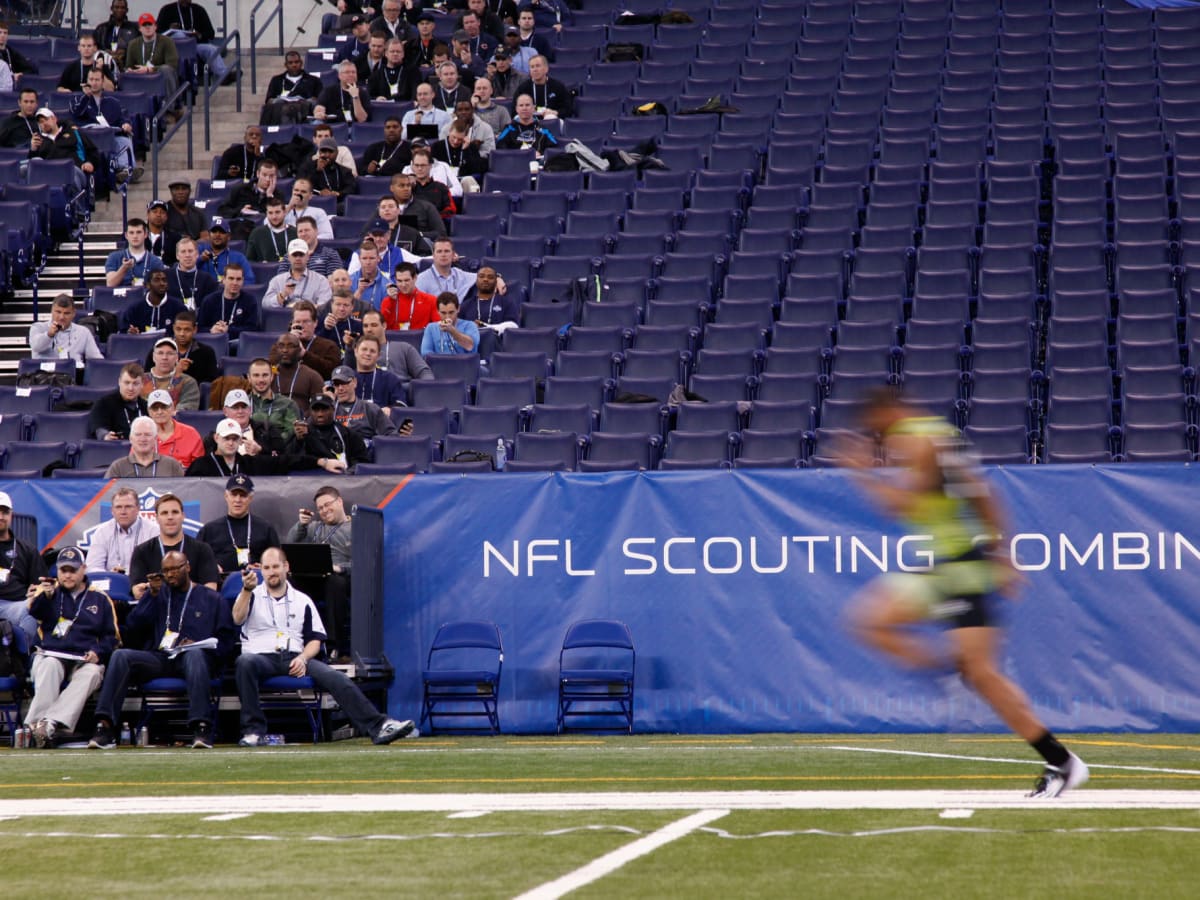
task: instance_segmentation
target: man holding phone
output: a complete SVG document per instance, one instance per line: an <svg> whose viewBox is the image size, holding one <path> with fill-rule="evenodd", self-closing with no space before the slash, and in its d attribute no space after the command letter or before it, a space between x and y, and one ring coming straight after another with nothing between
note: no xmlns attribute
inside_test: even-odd
<svg viewBox="0 0 1200 900"><path fill-rule="evenodd" d="M0 491L0 617L9 621L13 627L23 629L32 645L38 638L38 623L30 614L26 601L28 588L47 575L46 565L36 549L24 541L16 537L11 528L13 513L13 503L8 493Z"/></svg>

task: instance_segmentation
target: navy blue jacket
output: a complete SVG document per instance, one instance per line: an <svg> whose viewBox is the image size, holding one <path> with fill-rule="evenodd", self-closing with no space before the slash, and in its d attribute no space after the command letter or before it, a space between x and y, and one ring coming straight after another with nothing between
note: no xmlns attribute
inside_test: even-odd
<svg viewBox="0 0 1200 900"><path fill-rule="evenodd" d="M115 609L112 600L103 592L88 589L84 590L77 600L59 586L50 594L39 594L31 606L31 615L38 620L41 635L38 645L44 649L84 655L89 651L95 652L101 664L105 664L120 640ZM53 635L60 617L74 621L67 633L60 637Z"/></svg>
<svg viewBox="0 0 1200 900"><path fill-rule="evenodd" d="M129 629L142 629L151 634L146 649L157 649L167 628L169 610L171 628L180 634L180 641L200 641L215 636L221 644L215 655L226 656L232 648L237 633L231 615L231 606L216 592L194 581L184 609L184 596L182 592L175 592L164 583L156 596L147 591L130 612L126 623Z"/></svg>

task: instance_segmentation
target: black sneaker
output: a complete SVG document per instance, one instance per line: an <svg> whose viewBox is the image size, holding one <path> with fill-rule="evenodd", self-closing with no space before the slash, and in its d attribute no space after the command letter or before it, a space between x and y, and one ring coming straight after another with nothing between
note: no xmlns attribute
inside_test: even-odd
<svg viewBox="0 0 1200 900"><path fill-rule="evenodd" d="M97 723L95 732L88 744L88 749L113 749L116 745L116 739L111 724L102 720Z"/></svg>
<svg viewBox="0 0 1200 900"><path fill-rule="evenodd" d="M213 745L213 731L211 723L204 721L196 723L193 739L191 746L192 749L212 749Z"/></svg>
<svg viewBox="0 0 1200 900"><path fill-rule="evenodd" d="M411 720L402 721L388 718L372 738L373 743L377 745L389 744L394 741L404 737L413 731L415 723Z"/></svg>

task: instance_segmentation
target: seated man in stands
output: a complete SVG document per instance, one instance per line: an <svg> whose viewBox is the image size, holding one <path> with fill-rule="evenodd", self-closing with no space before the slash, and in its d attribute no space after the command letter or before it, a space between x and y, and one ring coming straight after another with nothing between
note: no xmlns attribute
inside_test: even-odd
<svg viewBox="0 0 1200 900"><path fill-rule="evenodd" d="M158 28L165 34L175 37L182 35L193 38L196 42L196 53L210 71L212 82L228 86L236 81L237 74L229 69L215 43L215 29L205 8L193 4L192 0L177 0L163 6L158 15Z"/></svg>
<svg viewBox="0 0 1200 900"><path fill-rule="evenodd" d="M36 643L38 636L38 623L28 610L28 590L47 575L46 565L38 550L25 541L15 536L12 530L13 503L7 492L0 492L0 545L5 545L5 567L7 575L0 583L0 618L8 621L14 629L21 628L25 633L30 645Z"/></svg>
<svg viewBox="0 0 1200 900"><path fill-rule="evenodd" d="M116 97L104 93L104 75L98 67L87 72L82 94L71 105L71 113L77 125L86 131L93 129L111 131L113 143L109 158L116 170L115 176L118 183L128 182L136 183L141 177L145 169L136 165L133 140L133 126Z"/></svg>
<svg viewBox="0 0 1200 900"><path fill-rule="evenodd" d="M384 34L371 33L368 39L368 47L367 52L358 56L354 61L357 68L357 80L360 85L365 85L376 70L382 67L385 61L385 53L387 38Z"/></svg>
<svg viewBox="0 0 1200 900"><path fill-rule="evenodd" d="M397 433L397 428L388 413L372 400L358 394L359 372L348 366L339 366L334 371L331 378L334 400L334 418L340 424L354 430L369 444L376 435L393 435ZM377 370L386 373L386 368ZM376 340L368 337L367 342Z"/></svg>
<svg viewBox="0 0 1200 900"><path fill-rule="evenodd" d="M295 227L285 222L286 208L283 200L273 196L267 201L265 209L266 220L251 231L246 243L246 256L252 262L284 262L287 258L287 247L296 237Z"/></svg>
<svg viewBox="0 0 1200 900"><path fill-rule="evenodd" d="M199 383L211 382L218 377L219 371L215 351L207 345L195 340L197 329L197 315L190 310L179 311L172 324L171 329L178 354L178 370L187 374ZM145 367L152 368L154 360L154 350L147 354Z"/></svg>
<svg viewBox="0 0 1200 900"><path fill-rule="evenodd" d="M222 410L225 416L239 425L243 439L239 451L242 455L255 456L274 456L282 453L290 432L278 427L268 419L261 419L257 422L253 422L253 405L248 392L235 388L224 397Z"/></svg>
<svg viewBox="0 0 1200 900"><path fill-rule="evenodd" d="M207 218L191 200L191 186L188 181L181 179L174 179L168 185L171 198L168 208L167 228L181 234L185 234L197 241L208 240Z"/></svg>
<svg viewBox="0 0 1200 900"><path fill-rule="evenodd" d="M408 23L401 14L402 10L401 0L383 0L380 14L371 20L370 27L372 34L381 34L388 40L398 39L402 42L407 39L409 31Z"/></svg>
<svg viewBox="0 0 1200 900"><path fill-rule="evenodd" d="M476 80L471 100L474 110L475 118L487 124L492 128L493 136L491 147L487 148L488 154L495 146L495 137L507 127L512 120L508 108L493 101L494 88L490 79L486 78L481 78ZM481 146L481 152L485 148Z"/></svg>
<svg viewBox="0 0 1200 900"><path fill-rule="evenodd" d="M323 390L325 377L301 361L304 349L297 334L289 332L281 336L272 347L268 359L275 372L274 390L278 394L292 399L297 405L302 415L307 417L309 410L309 399Z"/></svg>
<svg viewBox="0 0 1200 900"><path fill-rule="evenodd" d="M293 313L291 332L300 342L303 349L304 363L319 373L323 379L328 379L333 369L340 363L344 346L316 334L317 320L316 305L310 302L301 301L292 305Z"/></svg>
<svg viewBox="0 0 1200 900"><path fill-rule="evenodd" d="M259 163L265 158L262 140L263 133L260 125L250 125L245 129L243 142L232 145L224 151L218 164L217 174L219 178L228 181L241 180L248 183L255 179Z"/></svg>
<svg viewBox="0 0 1200 900"><path fill-rule="evenodd" d="M488 70L497 97L506 98L513 98L518 83L528 76L528 61L538 54L534 49L521 44L519 29L515 26L506 26L503 43L495 52Z"/></svg>
<svg viewBox="0 0 1200 900"><path fill-rule="evenodd" d="M179 409L199 409L199 384L180 368L178 346L172 338L162 337L156 341L153 350L154 365L143 378L143 393L146 397L154 390L164 390L169 393Z"/></svg>
<svg viewBox="0 0 1200 900"><path fill-rule="evenodd" d="M358 254L360 268L351 275L351 285L353 292L353 299L367 302L374 308L380 308L386 296L388 281L386 274L380 271L379 251L374 240L368 238L360 247ZM344 334L346 329L342 329L342 342L345 343ZM331 337L327 334L323 336Z"/></svg>
<svg viewBox="0 0 1200 900"><path fill-rule="evenodd" d="M344 269L338 269L328 276L333 297L329 303L323 304L317 308L318 321L323 322L331 311L333 303L338 297L346 297L350 303L350 315L356 322L361 318L362 314L374 308L369 302L353 298L352 281L350 274Z"/></svg>
<svg viewBox="0 0 1200 900"><path fill-rule="evenodd" d="M360 320L353 315L354 307L354 298L349 295L339 295L335 293L323 316L318 312L318 325L315 331L316 335L330 341L343 349L353 346L357 337L362 333ZM374 254L374 247L372 243L370 252ZM370 260L369 255L365 259L369 264ZM376 277L382 281L381 276Z"/></svg>
<svg viewBox="0 0 1200 900"><path fill-rule="evenodd" d="M111 496L111 518L92 531L90 535L86 561L88 572L112 572L125 573L129 571L133 551L141 543L159 536L159 527L157 523L140 515L140 506L137 491L127 485L116 489Z"/></svg>
<svg viewBox="0 0 1200 900"><path fill-rule="evenodd" d="M130 286L140 286L146 283L149 272L166 268L161 259L146 248L147 226L145 221L135 217L127 221L125 231L126 246L110 253L105 262L105 282L107 287Z"/></svg>
<svg viewBox="0 0 1200 900"><path fill-rule="evenodd" d="M515 298L511 294L499 292L498 287L500 280L496 271L488 265L477 270L475 289L462 303L459 313L461 318L473 321L481 330L488 329L499 332L518 326L519 311Z"/></svg>
<svg viewBox="0 0 1200 900"><path fill-rule="evenodd" d="M467 354L477 352L480 337L478 328L473 321L459 319L459 299L451 290L438 294L437 303L440 320L427 326L424 332L421 349L422 355L437 354Z"/></svg>
<svg viewBox="0 0 1200 900"><path fill-rule="evenodd" d="M355 432L338 424L333 417L333 398L327 393L317 393L309 399L309 416L307 421L298 422L288 445L288 452L313 456L322 459L331 459L344 465L347 473L351 473L354 466L361 462L369 462L369 453L365 441Z"/></svg>
<svg viewBox="0 0 1200 900"><path fill-rule="evenodd" d="M408 125L433 125L439 128L450 121L451 117L450 113L434 105L434 88L426 82L422 82L414 89L415 106L403 114L402 125L405 130L405 137L411 141L412 137L407 131Z"/></svg>
<svg viewBox="0 0 1200 900"><path fill-rule="evenodd" d="M147 334L168 332L172 326L175 316L186 309L182 301L167 296L168 281L166 271L160 268L151 270L148 276L143 297L136 297L122 309L118 317L118 330L123 333L136 334L143 333Z"/></svg>
<svg viewBox="0 0 1200 900"><path fill-rule="evenodd" d="M299 221L303 218L309 218L313 220L316 238L320 240L334 240L334 235L330 217L324 210L310 203L314 189L312 181L305 177L298 177L293 184L291 199L286 208L285 215L285 223L296 227L299 236Z"/></svg>
<svg viewBox="0 0 1200 900"><path fill-rule="evenodd" d="M313 135L312 139L314 150L309 159L316 161L320 151L316 149L322 140L329 139L334 139L336 144L336 137L331 124L326 122L318 122L313 127ZM345 144L338 143L335 161L346 168L357 177L358 173L357 165L350 147Z"/></svg>
<svg viewBox="0 0 1200 900"><path fill-rule="evenodd" d="M136 25L128 19L128 0L112 0L109 18L95 29L94 35L98 46L112 55L120 66L124 67L126 50L130 42L138 39L138 30Z"/></svg>
<svg viewBox="0 0 1200 900"><path fill-rule="evenodd" d="M148 410L142 392L144 370L140 364L133 362L125 365L120 371L117 388L112 392L104 395L94 402L89 416L88 433L90 437L103 440L125 440L129 438L131 423L140 416L148 416Z"/></svg>
<svg viewBox="0 0 1200 900"><path fill-rule="evenodd" d="M575 100L573 91L557 79L550 77L549 61L545 55L538 55L529 61L530 77L517 88L517 95L528 94L533 98L535 114L543 118L550 117L568 118L575 115Z"/></svg>
<svg viewBox="0 0 1200 900"><path fill-rule="evenodd" d="M175 248L182 235L167 228L169 204L165 201L158 198L147 203L145 247L155 256L159 257L164 266L169 267L177 263Z"/></svg>
<svg viewBox="0 0 1200 900"><path fill-rule="evenodd" d="M486 60L492 54L482 55L475 52L471 35L464 29L460 29L453 32L450 50L450 60L456 67L460 83L467 89L469 97L478 78L486 78Z"/></svg>
<svg viewBox="0 0 1200 900"><path fill-rule="evenodd" d="M209 230L209 242L198 244L199 256L198 266L201 270L212 277L219 285L223 278L226 266L232 263L240 264L244 283L256 283L253 270L244 254L230 247L229 225L221 216L213 217Z"/></svg>
<svg viewBox="0 0 1200 900"><path fill-rule="evenodd" d="M411 216L416 219L417 229L429 245L428 249L415 245L411 249L419 255L428 255L434 239L446 236L446 227L436 206L414 195L415 178L409 173L400 173L392 177L389 183L389 191L396 201L398 216ZM397 233L393 233L393 244L402 238ZM381 210L381 217L385 217Z"/></svg>
<svg viewBox="0 0 1200 900"><path fill-rule="evenodd" d="M151 584L141 584L139 601L130 614L126 627L133 630L143 629L152 636L148 643L154 650L121 649L113 652L96 706L96 730L88 746L96 750L115 747L117 736L113 727L123 706L129 684L169 676L182 677L186 680L189 705L188 720L193 732L192 748L212 749L213 737L211 698L211 678L219 672L221 658L228 651L234 631L228 604L213 588L192 582L191 565L183 552L170 551L161 558L161 576ZM187 651L183 647L215 638L218 648ZM180 611L176 620L173 608L177 603Z"/></svg>
<svg viewBox="0 0 1200 900"><path fill-rule="evenodd" d="M174 551L182 553L190 563L194 580L198 583L216 589L219 577L215 558L211 549L207 544L184 533L185 518L182 500L177 495L167 492L155 499L155 518L160 530L159 536L144 541L136 547L131 558L129 573L133 598L140 601L150 586L148 582L162 570L166 555Z"/></svg>
<svg viewBox="0 0 1200 900"><path fill-rule="evenodd" d="M256 424L262 426L272 426L278 429L278 434L285 435L292 431L294 423L302 417L299 407L291 398L276 393L275 388L276 377L268 360L263 358L256 358L249 364L246 377L250 384L251 415Z"/></svg>
<svg viewBox="0 0 1200 900"><path fill-rule="evenodd" d="M280 124L287 122L301 122L306 119L312 108L313 103L322 90L320 78L305 71L303 57L300 52L289 48L284 57L285 71L273 77L269 83L260 120L263 125Z"/></svg>
<svg viewBox="0 0 1200 900"><path fill-rule="evenodd" d="M104 473L105 479L118 478L141 478L178 477L184 474L183 468L177 460L160 454L157 447L157 427L153 419L146 417L136 418L130 426L130 455L113 461Z"/></svg>
<svg viewBox="0 0 1200 900"><path fill-rule="evenodd" d="M545 31L561 31L564 26L573 24L573 15L571 6L563 0L529 0L528 4L523 2L519 7L518 20L519 25L526 9L532 17L537 27Z"/></svg>
<svg viewBox="0 0 1200 900"><path fill-rule="evenodd" d="M495 148L495 131L489 123L476 114L476 108L473 101L461 101L454 109L455 120L451 127L455 124L461 125L462 129L466 136L465 143L475 150L484 161L484 165L480 171L485 172L487 159ZM477 174L472 171L466 174Z"/></svg>
<svg viewBox="0 0 1200 900"><path fill-rule="evenodd" d="M375 176L390 176L399 172L411 161L411 154L407 143L402 140L402 127L400 118L394 115L387 117L384 123L384 136L382 140L368 145L358 163L359 169L365 174Z"/></svg>
<svg viewBox="0 0 1200 900"><path fill-rule="evenodd" d="M439 42L435 36L436 25L438 18L436 14L429 10L423 10L417 14L415 25L417 29L417 36L409 40L406 50L406 56L412 61L412 65L419 67L428 67L433 65L435 48Z"/></svg>
<svg viewBox="0 0 1200 900"><path fill-rule="evenodd" d="M61 293L53 299L47 321L33 323L29 329L28 341L32 358L48 360L73 359L77 368L83 369L87 359L104 359L91 331L87 327L73 325L76 310L74 298L69 293Z"/></svg>
<svg viewBox="0 0 1200 900"><path fill-rule="evenodd" d="M52 159L70 159L74 164L72 171L73 182L76 192L88 191L89 187L89 178L101 168L102 163L96 147L87 136L72 125L60 123L52 110L44 107L37 110L38 133L31 137L28 154L29 158Z"/></svg>
<svg viewBox="0 0 1200 900"><path fill-rule="evenodd" d="M224 218L248 218L255 220L265 214L268 200L272 198L285 199L276 187L278 172L277 164L271 158L265 158L259 162L255 180L251 183L240 182L236 184L229 196L220 206L218 211Z"/></svg>
<svg viewBox="0 0 1200 900"><path fill-rule="evenodd" d="M388 330L421 330L436 319L436 296L417 287L417 267L410 263L402 263L396 267L393 277L395 290L389 290L381 306L381 313Z"/></svg>
<svg viewBox="0 0 1200 900"><path fill-rule="evenodd" d="M419 263L420 255L405 248L428 243L418 230L400 222L399 206L391 195L384 195L377 203L378 217L367 224L363 237L364 241L369 239L374 243L380 259L379 269L390 277L396 266L403 262ZM361 261L357 250L352 256L348 268L348 275L361 269Z"/></svg>
<svg viewBox="0 0 1200 900"><path fill-rule="evenodd" d="M383 319L379 311L372 311L364 314L362 319L364 335L375 339L381 349L376 361L377 368L385 369L400 379L401 383L406 385L413 380L431 380L435 377L431 368L421 355L417 347L406 341L389 342L386 338ZM356 359L352 353L347 353L347 363L356 366Z"/></svg>
<svg viewBox="0 0 1200 900"><path fill-rule="evenodd" d="M318 145L318 159L307 162L300 167L299 178L307 179L318 195L335 197L339 213L344 211L346 196L356 193L356 178L347 167L338 164L335 159L338 149L337 141L331 137L322 139Z"/></svg>
<svg viewBox="0 0 1200 900"><path fill-rule="evenodd" d="M343 467L334 459L318 459L309 455L289 453L273 453L258 443L254 435L269 442L268 433L277 433L261 421L252 423L247 413L243 418L248 423L244 426L233 418L225 418L219 422L211 438L206 441L206 453L191 464L185 474L190 477L229 477L237 475L279 475L320 468L334 474L339 474Z"/></svg>
<svg viewBox="0 0 1200 900"><path fill-rule="evenodd" d="M344 42L339 42L334 61L339 62L346 60L357 61L361 56L365 56L369 50L370 30L370 15L360 15L352 15L347 24L351 33Z"/></svg>
<svg viewBox="0 0 1200 900"><path fill-rule="evenodd" d="M273 549L264 554L261 585L256 571L248 571L232 611L233 620L242 630L242 651L236 664L242 735L238 745L252 747L264 743L267 722L259 700L260 682L272 676L310 677L315 685L332 696L354 727L378 745L388 744L412 732L414 724L411 720L399 721L380 713L345 674L316 659L327 636L320 616L311 598L288 584L288 561L282 550Z"/></svg>
<svg viewBox="0 0 1200 900"><path fill-rule="evenodd" d="M503 35L505 25L503 18L510 15L510 22L515 20L516 8L512 0L492 0L499 11L493 11L488 0L468 0L466 12L462 12L455 27L464 29L469 35L472 52L485 59L489 59Z"/></svg>
<svg viewBox="0 0 1200 900"><path fill-rule="evenodd" d="M201 270L198 265L199 253L195 239L185 235L176 244L177 263L167 273L167 297L178 300L189 310L194 309L200 300L217 289L217 281L215 277Z"/></svg>
<svg viewBox="0 0 1200 900"><path fill-rule="evenodd" d="M453 62L447 61L438 65L436 70L438 83L434 87L433 105L451 114L459 101L469 102L471 90L460 82L458 66Z"/></svg>
<svg viewBox="0 0 1200 900"><path fill-rule="evenodd" d="M288 268L270 280L262 304L263 309L289 307L299 300L308 300L317 304L326 302L331 299L332 293L328 282L324 275L308 268L309 244L299 237L288 243ZM310 226L313 230L315 241L315 226Z"/></svg>
<svg viewBox="0 0 1200 900"><path fill-rule="evenodd" d="M435 207L443 218L451 216L457 211L453 196L453 186L448 186L445 182L434 179L432 171L433 163L432 155L428 147L418 146L413 148L410 166L413 180L412 188L414 197L425 200ZM454 179L461 197L461 185Z"/></svg>
<svg viewBox="0 0 1200 900"><path fill-rule="evenodd" d="M444 140L438 142L433 149L433 159L448 166L459 181L464 193L472 193L480 191L483 178L488 168L487 160L482 157L478 148L470 142L468 133L470 125L457 118L452 124ZM486 124L480 123L487 128Z"/></svg>
<svg viewBox="0 0 1200 900"><path fill-rule="evenodd" d="M354 62L348 59L338 65L338 82L324 89L317 99L313 112L314 117L319 120L344 122L349 123L370 121L370 100L358 86L358 69Z"/></svg>
<svg viewBox="0 0 1200 900"><path fill-rule="evenodd" d="M107 594L90 588L84 566L84 555L80 548L70 545L57 553L56 578L29 587L29 612L39 622L41 635L38 652L34 654L31 669L34 692L25 720L32 728L36 747L54 748L58 732L73 732L89 697L101 686L105 666L120 641L114 604Z"/></svg>
<svg viewBox="0 0 1200 900"><path fill-rule="evenodd" d="M178 51L172 38L166 35L158 34L155 17L149 13L142 13L138 19L139 40L131 41L126 50L125 71L140 74L162 73L165 80L164 99L172 97L178 89L178 70L179 62Z"/></svg>
<svg viewBox="0 0 1200 900"><path fill-rule="evenodd" d="M169 393L161 390L155 390L146 398L150 416L157 428L157 448L160 455L170 457L176 460L184 470L197 458L203 455L204 451L202 439L196 429L184 423L175 421L175 406Z"/></svg>
<svg viewBox="0 0 1200 900"><path fill-rule="evenodd" d="M279 536L271 522L251 513L254 490L253 480L246 474L240 473L231 476L226 482L224 494L226 509L225 515L204 524L196 536L212 548L220 571L224 576L258 563L266 550L280 547Z"/></svg>
<svg viewBox="0 0 1200 900"><path fill-rule="evenodd" d="M91 71L98 71L101 76L101 85L104 90L114 91L119 77L119 67L111 56L99 54L94 35L85 32L79 36L77 46L79 58L66 64L59 79L56 90L65 93L78 93L84 91L87 85L88 75Z"/></svg>
<svg viewBox="0 0 1200 900"><path fill-rule="evenodd" d="M385 414L389 414L392 406L404 406L405 387L399 378L385 368L379 367L381 345L378 339L363 335L354 345L356 384L357 396L372 401L378 405Z"/></svg>
<svg viewBox="0 0 1200 900"><path fill-rule="evenodd" d="M38 125L36 113L39 107L39 99L38 92L31 88L23 88L18 95L18 108L7 116L0 124L0 146L9 148L28 147L33 136L38 133Z"/></svg>
<svg viewBox="0 0 1200 900"><path fill-rule="evenodd" d="M391 39L386 43L384 62L373 70L368 80L368 93L376 102L396 102L412 100L414 91L419 78L419 71L405 63L405 45L403 40Z"/></svg>
<svg viewBox="0 0 1200 900"><path fill-rule="evenodd" d="M197 328L208 333L228 335L231 347L235 346L242 331L258 331L261 305L258 300L243 292L244 278L249 266L233 261L226 263L221 289L211 293L201 301L197 317Z"/></svg>
<svg viewBox="0 0 1200 900"><path fill-rule="evenodd" d="M501 149L510 149L533 150L537 158L541 159L549 148L557 146L557 141L552 133L543 126L541 121L535 114L534 102L529 94L523 93L517 96L514 104L516 116L506 129L497 136L497 147Z"/></svg>
<svg viewBox="0 0 1200 900"><path fill-rule="evenodd" d="M436 297L447 291L454 293L460 301L466 298L467 294L474 286L476 279L475 274L453 266L457 258L452 240L444 236L435 241L433 252L433 266L420 273L416 281L416 287Z"/></svg>

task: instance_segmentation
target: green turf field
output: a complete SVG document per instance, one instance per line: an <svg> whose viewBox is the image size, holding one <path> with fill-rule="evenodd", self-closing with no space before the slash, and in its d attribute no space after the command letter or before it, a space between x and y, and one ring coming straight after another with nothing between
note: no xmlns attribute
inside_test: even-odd
<svg viewBox="0 0 1200 900"><path fill-rule="evenodd" d="M1186 735L1083 735L1065 741L1094 768L1087 787L1057 801L1023 802L1040 766L1021 741L1001 736L756 735L459 739L421 738L379 749L359 740L328 745L203 751L118 748L112 751L0 751L0 840L6 848L7 895L103 893L180 897L288 892L309 896L369 896L400 892L421 897L548 896L597 897L1055 897L1196 896L1195 849L1200 842L1200 738Z"/></svg>

